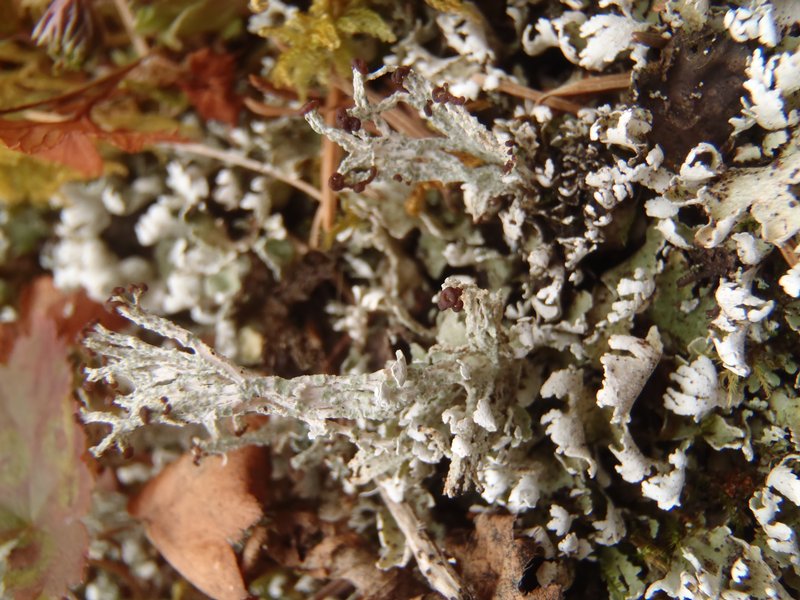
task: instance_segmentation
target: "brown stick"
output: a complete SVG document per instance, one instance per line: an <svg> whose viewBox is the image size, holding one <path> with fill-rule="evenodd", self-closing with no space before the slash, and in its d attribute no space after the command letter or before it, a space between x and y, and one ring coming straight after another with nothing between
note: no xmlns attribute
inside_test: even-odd
<svg viewBox="0 0 800 600"><path fill-rule="evenodd" d="M600 93L614 90L629 89L631 82L631 71L623 73L589 77L578 81L566 84L552 90L545 92L537 103L542 103L551 97L563 97L596 93Z"/></svg>
<svg viewBox="0 0 800 600"><path fill-rule="evenodd" d="M546 93L522 85L508 80L500 80L496 90L506 93L510 95L543 103L548 106L555 109L574 114L584 107L583 106L555 97L547 97ZM481 74L473 75L473 78L479 85L484 85L486 80L485 76Z"/></svg>
<svg viewBox="0 0 800 600"><path fill-rule="evenodd" d="M420 138L433 137L435 134L427 128L424 122L415 114L403 106L398 106L383 112L381 115L390 126L397 131L413 138ZM352 97L354 92L351 83L335 76L330 81L348 96ZM367 97L370 103L375 104L379 103L382 99L381 95L369 89L367 91Z"/></svg>
<svg viewBox="0 0 800 600"><path fill-rule="evenodd" d="M321 179L320 184L322 192L322 201L319 208L322 212L322 227L325 232L332 231L334 223L337 205L337 194L327 185L330 178L336 170L340 151L339 146L325 136L322 141L321 172ZM325 105L326 112L325 117L326 124L332 127L335 123L335 111L341 99L341 94L337 86L330 86Z"/></svg>
<svg viewBox="0 0 800 600"><path fill-rule="evenodd" d="M383 484L379 483L379 489L382 500L402 532L417 562L420 571L432 588L448 599L457 600L467 597L466 590L458 575L442 552L430 537L425 528L409 505L403 501L399 503L392 500Z"/></svg>
<svg viewBox="0 0 800 600"><path fill-rule="evenodd" d="M149 53L149 48L144 38L136 31L135 22L135 18L128 4L127 0L113 0L117 11L128 36L138 56L143 57Z"/></svg>

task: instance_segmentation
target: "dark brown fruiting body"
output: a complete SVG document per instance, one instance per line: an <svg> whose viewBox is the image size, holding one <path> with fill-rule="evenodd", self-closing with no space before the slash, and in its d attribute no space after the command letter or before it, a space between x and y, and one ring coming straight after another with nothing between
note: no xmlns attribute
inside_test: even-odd
<svg viewBox="0 0 800 600"><path fill-rule="evenodd" d="M401 66L395 70L392 74L390 78L392 86L394 87L396 91L401 91L406 92L408 91L403 85L406 77L407 77L411 70L411 68L407 66Z"/></svg>
<svg viewBox="0 0 800 600"><path fill-rule="evenodd" d="M463 291L461 288L451 286L443 289L440 293L437 305L440 310L444 310L451 309L455 312L460 312L463 308L463 301L460 299Z"/></svg>
<svg viewBox="0 0 800 600"><path fill-rule="evenodd" d="M453 95L449 90L449 85L445 83L441 86L435 87L432 91L432 96L433 102L440 103L448 103L458 105L462 105L466 103L466 98Z"/></svg>
<svg viewBox="0 0 800 600"><path fill-rule="evenodd" d="M320 105L320 101L313 99L303 105L300 110L300 115L305 115L310 112L317 109Z"/></svg>
<svg viewBox="0 0 800 600"><path fill-rule="evenodd" d="M340 106L335 113L335 119L337 126L349 133L353 133L361 129L361 122L358 118L349 115L346 108Z"/></svg>
<svg viewBox="0 0 800 600"><path fill-rule="evenodd" d="M346 187L344 177L341 173L336 172L331 175L329 179L328 184L329 188L334 191L341 191Z"/></svg>

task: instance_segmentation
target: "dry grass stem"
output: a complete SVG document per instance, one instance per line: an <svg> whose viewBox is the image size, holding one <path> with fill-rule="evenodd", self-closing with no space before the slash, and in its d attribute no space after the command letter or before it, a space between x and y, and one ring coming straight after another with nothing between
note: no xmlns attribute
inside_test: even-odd
<svg viewBox="0 0 800 600"><path fill-rule="evenodd" d="M448 599L459 599L467 597L465 593L465 587L457 574L443 553L433 541L412 509L407 503L398 503L391 499L385 489L381 486L380 491L381 497L398 526L403 533L419 566L420 572L424 575L431 587Z"/></svg>
<svg viewBox="0 0 800 600"><path fill-rule="evenodd" d="M331 231L334 225L337 203L337 195L328 184L329 179L336 171L340 154L340 149L334 142L327 138L323 138L322 142L321 163L320 184L322 192L321 204L318 210L322 213L321 221L322 229L326 232ZM325 118L327 124L331 125L335 124L335 110L341 101L341 93L337 87L331 86L325 102L326 113Z"/></svg>
<svg viewBox="0 0 800 600"><path fill-rule="evenodd" d="M623 73L590 77L566 84L544 93L537 103L544 103L550 98L555 98L598 93L628 89L631 84L631 77L632 73L629 71Z"/></svg>
<svg viewBox="0 0 800 600"><path fill-rule="evenodd" d="M114 4L119 15L123 26L138 56L143 57L148 54L150 50L144 38L136 31L135 20L134 16L128 4L127 0L113 0Z"/></svg>
<svg viewBox="0 0 800 600"><path fill-rule="evenodd" d="M540 102L554 109L574 114L583 108L581 105L564 100L557 97L548 97L548 94L508 80L501 80L497 86L497 90L516 97L532 100L536 102ZM483 74L479 74L472 77L479 85L483 85L487 79Z"/></svg>
<svg viewBox="0 0 800 600"><path fill-rule="evenodd" d="M215 159L227 164L241 167L249 170L267 175L285 183L299 190L320 202L324 201L320 191L308 183L296 178L289 177L270 167L266 164L231 151L217 149L200 143L191 143L185 144L177 143L161 144L162 147L178 152L183 152Z"/></svg>

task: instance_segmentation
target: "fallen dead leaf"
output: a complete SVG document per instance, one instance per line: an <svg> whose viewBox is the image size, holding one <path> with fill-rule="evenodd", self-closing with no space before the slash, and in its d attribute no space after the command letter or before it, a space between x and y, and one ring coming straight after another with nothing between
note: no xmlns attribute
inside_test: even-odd
<svg viewBox="0 0 800 600"><path fill-rule="evenodd" d="M233 88L235 80L235 60L232 55L224 53L216 53L209 48L203 48L190 54L187 60L189 75L180 85L190 101L204 119L209 120L216 120L234 126L238 123L238 115L242 105L242 100L235 92Z"/></svg>
<svg viewBox="0 0 800 600"><path fill-rule="evenodd" d="M232 544L240 541L245 530L254 525L262 516L268 478L268 455L265 447L249 446L230 452L225 456L208 456L196 465L192 454L188 453L164 469L129 504L129 512L143 522L148 537L169 563L202 592L217 600L241 600L248 595Z"/></svg>
<svg viewBox="0 0 800 600"><path fill-rule="evenodd" d="M409 600L420 595L426 589L405 569L392 569L384 571L375 567L375 551L362 536L351 530L343 522L333 523L320 520L312 511L291 510L274 514L268 529L266 553L281 566L300 570L315 578L335 580L347 580L356 588L362 600Z"/></svg>
<svg viewBox="0 0 800 600"><path fill-rule="evenodd" d="M447 547L449 551L457 560L458 567L464 581L470 586L475 600L561 600L563 597L561 585L552 585L527 592L520 590L520 583L526 568L535 555L536 546L532 539L524 538L515 538L513 528L515 517L511 515L497 515L482 513L475 519L475 531L467 542L452 541Z"/></svg>
<svg viewBox="0 0 800 600"><path fill-rule="evenodd" d="M11 544L0 586L8 596L17 600L64 597L71 586L81 582L86 562L89 536L81 520L88 512L93 481L89 468L83 459L86 447L83 430L74 419L75 409L72 397L72 368L68 359L69 346L57 333L56 322L43 316L30 323L30 327L15 338L7 363L0 365L0 541Z"/></svg>
<svg viewBox="0 0 800 600"><path fill-rule="evenodd" d="M149 144L165 141L183 141L182 137L175 132L144 132L121 129L105 131L85 115L66 120L53 122L49 121L14 120L0 119L0 139L9 149L71 167L86 177L99 177L103 172L103 160L95 145L95 141L105 141L126 152L132 153L141 151L143 147Z"/></svg>

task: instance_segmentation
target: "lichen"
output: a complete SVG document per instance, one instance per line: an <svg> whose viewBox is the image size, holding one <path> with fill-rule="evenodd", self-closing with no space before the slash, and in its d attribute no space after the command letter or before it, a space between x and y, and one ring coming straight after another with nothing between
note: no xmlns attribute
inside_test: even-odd
<svg viewBox="0 0 800 600"><path fill-rule="evenodd" d="M265 100L246 99L251 111L234 126L180 118L203 142L164 144L151 153L121 157L128 174L110 168L95 182L71 182L52 197L53 225L37 257L61 288L83 288L95 301L107 298L129 325L94 328L87 334L82 419L100 433L92 454L119 472L109 455L132 446L153 456L191 444L198 456L258 444L271 447L271 479L322 513L347 504L351 526L370 539L379 568L418 569L414 577L445 595L466 597L465 565L446 560L453 527L471 526L480 512L513 514L515 539L538 548L524 579L578 596L596 593L582 578L586 565L613 598L789 598L799 594L800 434L796 339L800 326L800 203L800 56L795 9L789 1L738 1L722 8L700 0L507 2L496 7L463 2L385 3L354 1L254 3L248 27L262 77L251 78ZM0 256L15 257L10 225L25 216L0 206ZM113 585L99 575L90 583L99 595ZM150 564L137 542L131 564ZM330 223L320 221L320 204L330 211Z"/></svg>

